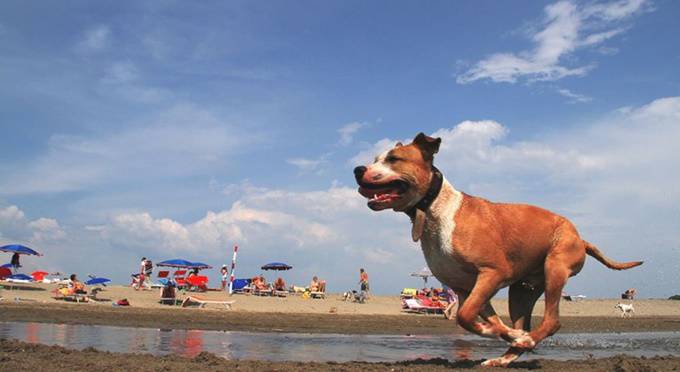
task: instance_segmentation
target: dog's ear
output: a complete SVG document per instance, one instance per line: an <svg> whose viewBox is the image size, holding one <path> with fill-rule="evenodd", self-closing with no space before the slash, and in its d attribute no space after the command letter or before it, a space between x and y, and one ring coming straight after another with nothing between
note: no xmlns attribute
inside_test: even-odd
<svg viewBox="0 0 680 372"><path fill-rule="evenodd" d="M421 151L425 160L430 161L433 157L438 151L441 143L441 138L436 138L430 137L421 132L416 135L413 142Z"/></svg>
<svg viewBox="0 0 680 372"><path fill-rule="evenodd" d="M395 147L401 147L403 146L402 142L397 142L395 145Z"/></svg>

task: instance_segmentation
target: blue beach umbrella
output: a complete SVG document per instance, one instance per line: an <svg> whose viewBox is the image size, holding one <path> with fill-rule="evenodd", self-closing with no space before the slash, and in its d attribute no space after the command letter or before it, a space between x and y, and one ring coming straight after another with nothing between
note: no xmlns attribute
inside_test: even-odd
<svg viewBox="0 0 680 372"><path fill-rule="evenodd" d="M283 271L292 269L292 266L286 264L281 262L273 262L265 265L261 267L262 270L266 270Z"/></svg>
<svg viewBox="0 0 680 372"><path fill-rule="evenodd" d="M105 285L105 283L107 283L111 281L110 279L101 277L95 277L85 282L86 285Z"/></svg>
<svg viewBox="0 0 680 372"><path fill-rule="evenodd" d="M205 269L212 269L212 266L209 265L201 262L193 262L191 267L189 268L202 270Z"/></svg>
<svg viewBox="0 0 680 372"><path fill-rule="evenodd" d="M163 261L161 262L156 264L156 266L160 266L178 268L194 268L194 263L191 262L183 259L172 259L170 260Z"/></svg>
<svg viewBox="0 0 680 372"><path fill-rule="evenodd" d="M9 269L13 268L13 265L10 263L6 263L8 264L4 264L0 266L0 268L11 268Z"/></svg>
<svg viewBox="0 0 680 372"><path fill-rule="evenodd" d="M42 255L38 252L28 247L22 245L14 244L12 245L7 245L0 247L0 251L10 253L16 253L20 254L33 255L40 256Z"/></svg>
<svg viewBox="0 0 680 372"><path fill-rule="evenodd" d="M31 276L21 273L17 274L15 274L8 277L8 279L18 280L27 281L33 281L33 279Z"/></svg>

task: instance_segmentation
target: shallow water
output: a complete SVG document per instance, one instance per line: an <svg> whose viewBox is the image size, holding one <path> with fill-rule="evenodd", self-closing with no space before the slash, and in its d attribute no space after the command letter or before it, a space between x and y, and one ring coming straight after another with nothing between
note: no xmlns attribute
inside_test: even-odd
<svg viewBox="0 0 680 372"><path fill-rule="evenodd" d="M99 350L115 352L141 352L157 355L176 354L192 357L204 350L228 359L249 359L279 361L353 361L390 362L420 358L473 359L496 357L506 350L507 344L501 341L485 339L470 335L430 336L310 334L287 333L226 332L195 330L171 330L104 326L11 322L0 322L0 338L15 339L27 342L62 346L77 349L93 347ZM646 333L600 333L555 335L541 343L537 351L531 354L530 358L571 359L581 359L587 357L606 357L624 353L637 356L670 355L680 356L680 332L652 332Z"/></svg>

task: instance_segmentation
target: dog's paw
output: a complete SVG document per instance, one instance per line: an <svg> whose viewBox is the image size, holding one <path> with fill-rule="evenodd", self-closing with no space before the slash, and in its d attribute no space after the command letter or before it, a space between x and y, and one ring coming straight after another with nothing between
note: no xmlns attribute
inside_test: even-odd
<svg viewBox="0 0 680 372"><path fill-rule="evenodd" d="M481 363L481 366L486 367L507 367L512 361L516 360L519 356L520 355L508 354L510 355L505 355L501 357L487 360Z"/></svg>
<svg viewBox="0 0 680 372"><path fill-rule="evenodd" d="M512 347L515 347L524 350L533 350L536 345L536 343L531 336L527 333L525 333L525 334L515 339L511 344Z"/></svg>
<svg viewBox="0 0 680 372"><path fill-rule="evenodd" d="M508 336L514 340L518 339L525 336L528 336L528 332L525 331L520 329L512 329L508 330Z"/></svg>

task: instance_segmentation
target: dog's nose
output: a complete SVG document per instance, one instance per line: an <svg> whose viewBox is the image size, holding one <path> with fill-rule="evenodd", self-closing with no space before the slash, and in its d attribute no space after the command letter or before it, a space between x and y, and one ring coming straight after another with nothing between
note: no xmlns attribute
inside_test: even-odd
<svg viewBox="0 0 680 372"><path fill-rule="evenodd" d="M363 176L367 170L367 167L363 166L357 166L354 170L354 174L357 181L361 180L363 177Z"/></svg>

